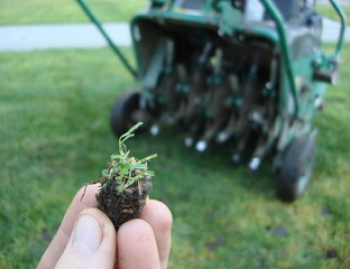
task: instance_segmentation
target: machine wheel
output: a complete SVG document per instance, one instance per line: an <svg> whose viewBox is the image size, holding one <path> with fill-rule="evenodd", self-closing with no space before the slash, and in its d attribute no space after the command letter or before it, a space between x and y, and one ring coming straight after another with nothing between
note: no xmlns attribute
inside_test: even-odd
<svg viewBox="0 0 350 269"><path fill-rule="evenodd" d="M136 113L139 112L140 94L138 91L131 90L123 93L117 100L112 107L111 112L110 122L111 128L114 134L119 137L126 132L133 126L138 122L135 116Z"/></svg>
<svg viewBox="0 0 350 269"><path fill-rule="evenodd" d="M277 193L280 199L287 202L292 202L299 198L303 194L307 187L311 179L313 169L314 159L315 146L314 141L310 138L296 138L289 147L287 147L282 157L280 170L279 171L277 183Z"/></svg>

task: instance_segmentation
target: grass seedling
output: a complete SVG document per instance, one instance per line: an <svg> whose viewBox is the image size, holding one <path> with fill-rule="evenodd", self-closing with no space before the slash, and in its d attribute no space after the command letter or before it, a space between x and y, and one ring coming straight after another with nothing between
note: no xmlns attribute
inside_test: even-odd
<svg viewBox="0 0 350 269"><path fill-rule="evenodd" d="M92 183L101 183L101 190L96 196L98 203L98 208L100 209L108 215L117 229L125 222L131 219L139 217L142 209L146 203L147 196L152 187L152 184L150 180L154 173L153 171L148 170L147 161L156 157L158 154L154 154L145 158L138 160L134 157L129 156L130 152L125 145L125 141L133 137L135 130L139 128L143 123L139 122L119 138L119 153L111 155L110 160L106 169L102 170L102 177Z"/></svg>

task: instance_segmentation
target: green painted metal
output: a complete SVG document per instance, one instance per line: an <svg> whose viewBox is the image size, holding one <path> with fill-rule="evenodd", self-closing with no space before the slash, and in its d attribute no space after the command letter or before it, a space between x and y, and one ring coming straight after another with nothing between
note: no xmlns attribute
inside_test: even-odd
<svg viewBox="0 0 350 269"><path fill-rule="evenodd" d="M344 36L347 22L346 21L346 17L341 7L336 0L330 0L331 3L333 7L337 13L340 19L341 26L341 30L340 31L335 54L335 58L337 61L340 57L341 52L343 44Z"/></svg>
<svg viewBox="0 0 350 269"><path fill-rule="evenodd" d="M299 104L297 91L292 66L291 55L287 39L286 31L281 14L273 3L269 0L260 0L263 5L276 24L277 29L279 36L279 43L281 47L283 53L284 67L287 73L289 83L291 92L293 97L294 105L294 119L297 119L299 111Z"/></svg>
<svg viewBox="0 0 350 269"><path fill-rule="evenodd" d="M135 70L130 64L126 58L121 52L118 47L117 47L103 28L101 24L94 14L92 12L88 6L84 1L85 0L76 0L88 16L90 19L95 25L103 36L109 45L122 62L127 69L136 80L138 76L136 71Z"/></svg>
<svg viewBox="0 0 350 269"><path fill-rule="evenodd" d="M321 50L315 51L315 59L313 63L313 67L315 71L315 80L321 81L333 84L335 84L337 79L338 65L340 58L343 45L344 37L346 26L346 18L344 13L342 9L336 0L329 0L332 6L338 15L340 19L340 26L341 26L334 54L330 55L325 55ZM317 84L317 87L324 91L324 87L319 88L320 84Z"/></svg>
<svg viewBox="0 0 350 269"><path fill-rule="evenodd" d="M227 1L220 1L217 5L218 10L221 12L222 16L221 15L220 26L220 33L223 34L228 34L226 35L232 36L237 28L237 26L242 25L243 21L243 17L241 12L232 7L231 3Z"/></svg>
<svg viewBox="0 0 350 269"><path fill-rule="evenodd" d="M295 77L302 81L302 86L300 87L305 89L300 92L299 98L299 118L305 121L306 123L311 124L312 119L314 115L315 111L314 101L317 94L316 88L314 87L313 76L313 70L311 67L314 57L312 54L299 58L293 61L292 66L294 73Z"/></svg>
<svg viewBox="0 0 350 269"><path fill-rule="evenodd" d="M168 0L152 0L153 3L157 4L162 5L168 2Z"/></svg>
<svg viewBox="0 0 350 269"><path fill-rule="evenodd" d="M152 89L156 87L159 77L162 72L163 67L163 63L166 56L166 41L167 40L163 39L161 41L160 39L156 50L155 53L151 59L148 70L144 77L142 82L144 89Z"/></svg>

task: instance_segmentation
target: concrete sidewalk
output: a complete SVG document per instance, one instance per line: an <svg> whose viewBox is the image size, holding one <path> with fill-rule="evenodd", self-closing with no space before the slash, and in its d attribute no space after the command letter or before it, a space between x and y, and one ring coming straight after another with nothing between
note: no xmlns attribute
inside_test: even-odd
<svg viewBox="0 0 350 269"><path fill-rule="evenodd" d="M80 23L78 24L63 24L41 25L8 26L0 27L0 51L24 51L59 48L95 48L108 46L103 37L92 23ZM131 40L129 28L129 23L106 23L103 26L106 31L117 45L124 46L131 46ZM328 19L324 19L324 30L322 36L322 40L329 42L333 42L337 40L340 27L339 23L333 21ZM348 25L345 36L345 41L350 42L350 30Z"/></svg>
<svg viewBox="0 0 350 269"><path fill-rule="evenodd" d="M95 26L91 23L78 23L76 24L63 24L41 25L6 26L0 28L0 51L25 51L58 48L95 48L107 46L107 43ZM128 23L107 23L102 26L116 44L123 46L127 46L131 45L131 42Z"/></svg>

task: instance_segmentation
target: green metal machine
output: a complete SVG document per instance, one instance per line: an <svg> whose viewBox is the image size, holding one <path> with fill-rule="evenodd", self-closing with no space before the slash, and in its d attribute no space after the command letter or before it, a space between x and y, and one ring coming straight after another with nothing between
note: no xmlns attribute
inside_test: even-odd
<svg viewBox="0 0 350 269"><path fill-rule="evenodd" d="M312 125L312 120L316 110L322 109L324 92L328 83L335 83L346 24L345 16L336 0L329 1L340 17L341 27L334 55L326 56L321 50L322 17L315 13L315 0L152 0L146 8L132 19L130 28L137 61L137 70L131 66L115 44L110 39L83 0L77 0L98 28L129 71L140 83L140 91L128 91L121 95L112 108L111 119L112 130L118 137L139 121L145 122L151 133L156 136L165 125L181 124L187 134L184 143L186 147L193 147L201 153L211 144L235 141L232 150L232 161L236 164L241 163L243 154L250 152L249 168L256 171L265 157L269 156L277 175L277 195L285 201L294 201L304 192L310 180L313 168L315 146L314 139L316 132Z"/></svg>

